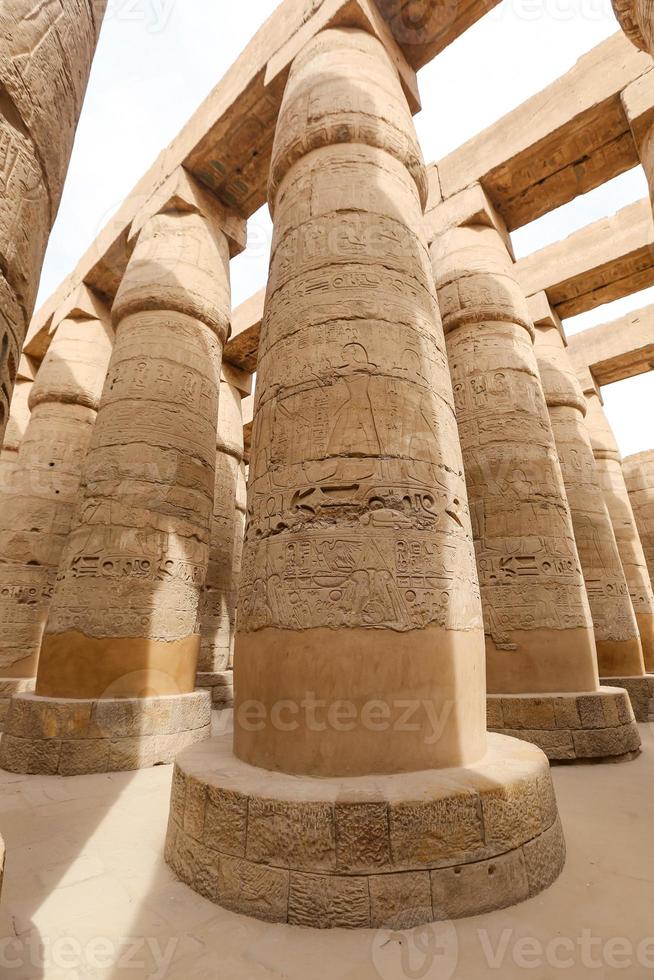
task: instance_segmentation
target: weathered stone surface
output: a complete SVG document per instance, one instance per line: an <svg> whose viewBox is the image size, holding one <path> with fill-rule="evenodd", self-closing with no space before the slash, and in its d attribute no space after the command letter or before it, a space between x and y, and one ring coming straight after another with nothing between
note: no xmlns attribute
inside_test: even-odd
<svg viewBox="0 0 654 980"><path fill-rule="evenodd" d="M288 923L295 925L326 928L369 928L371 924L370 919L370 903L368 879L364 877L327 876L291 873L288 915Z"/></svg>
<svg viewBox="0 0 654 980"><path fill-rule="evenodd" d="M471 915L477 915L506 907L528 898L530 891L525 859L522 848L496 858L461 867L431 871L431 884L433 908L436 918L439 909L448 909L442 917L455 919Z"/></svg>
<svg viewBox="0 0 654 980"><path fill-rule="evenodd" d="M68 700L45 698L27 694L16 694L11 700L6 722L6 733L0 744L0 766L10 771L23 773L73 775L95 772L124 771L172 762L177 754L191 744L210 737L211 703L209 694L197 692L179 697L198 702L193 713L183 710L171 713L174 718L193 719L193 728L162 732L153 731L148 722L154 702L176 699L140 699L132 702ZM177 814L186 813L187 805L191 806L191 795L177 783L173 797ZM140 706L145 722L142 733L138 735L138 712ZM126 707L131 721L129 729L125 727Z"/></svg>
<svg viewBox="0 0 654 980"><path fill-rule="evenodd" d="M549 703L531 702L535 695L566 691L594 691L599 687L592 623L559 462L533 344L534 328L503 237L494 225L482 224L476 212L466 224L450 229L432 242L431 253L446 339L471 510L486 634L487 687L490 694L521 694L538 717L532 727L553 728L555 723ZM513 729L529 727L519 703L503 702L504 726Z"/></svg>
<svg viewBox="0 0 654 980"><path fill-rule="evenodd" d="M565 861L565 842L560 821L557 817L556 822L540 836L525 844L523 848L529 883L530 896L536 895L552 884L562 871Z"/></svg>
<svg viewBox="0 0 654 980"><path fill-rule="evenodd" d="M98 301L98 319L65 319L58 325L55 337L32 385L29 396L31 415L19 448L15 470L3 496L0 514L0 617L4 626L0 640L0 675L35 677L39 650L60 559L70 527L79 488L82 467L90 442L113 344L113 332L108 313Z"/></svg>
<svg viewBox="0 0 654 980"><path fill-rule="evenodd" d="M433 920L431 893L430 876L428 871L417 871L394 874L374 875L369 878L370 904L370 925L374 928L388 927L393 928L402 928L408 917L414 927Z"/></svg>
<svg viewBox="0 0 654 980"><path fill-rule="evenodd" d="M5 860L5 847L4 842L0 836L0 895L2 891L2 886L4 874Z"/></svg>
<svg viewBox="0 0 654 980"><path fill-rule="evenodd" d="M536 325L536 353L571 512L576 543L592 615L600 675L644 675L644 662L638 627L612 524L602 490L590 438L584 420L587 408L582 388L567 356L565 339L561 323L543 293L530 299L530 311Z"/></svg>
<svg viewBox="0 0 654 980"><path fill-rule="evenodd" d="M336 869L351 872L373 870L377 867L391 865L391 845L389 825L389 809L386 804L354 803L337 803L334 810L336 846Z"/></svg>
<svg viewBox="0 0 654 980"><path fill-rule="evenodd" d="M477 914L524 900L530 892L522 846L537 839L559 819L550 772L543 754L532 745L489 735L489 752L475 768L370 777L302 779L249 766L234 757L229 736L222 735L177 756L165 858L176 874L200 893L225 907L264 919L321 928L410 927L435 919ZM393 810L412 817L402 825L406 852L397 854L388 822ZM465 800L484 808L484 822L477 820L474 840L467 839ZM549 848L556 871L544 867L540 873L555 878L562 865L562 855ZM432 835L424 846L421 829ZM459 817L465 822L455 838Z"/></svg>
<svg viewBox="0 0 654 980"><path fill-rule="evenodd" d="M613 759L630 758L639 751L641 739L627 691L615 686L615 679L609 679L606 685L593 694L558 696L550 696L556 722L554 728L540 728L538 723L543 715L540 705L534 706L535 699L525 698L525 710L520 715L522 723L520 728L503 727L492 729L533 743L543 750L551 762L585 761L604 757L608 762ZM504 718L509 715L505 708L508 701L514 702L517 698L501 698ZM532 724L530 722L530 711L534 711ZM542 785L539 792L542 798Z"/></svg>
<svg viewBox="0 0 654 980"><path fill-rule="evenodd" d="M441 861L476 852L483 848L485 840L479 796L474 793L458 793L446 786L443 798L432 801L425 799L417 803L407 802L392 804L389 811L391 849L394 863L399 866L417 867L432 866Z"/></svg>
<svg viewBox="0 0 654 980"><path fill-rule="evenodd" d="M575 371L580 372L590 370L598 385L603 386L650 371L654 355L654 306L648 306L601 325L581 331L568 338L569 354Z"/></svg>
<svg viewBox="0 0 654 980"><path fill-rule="evenodd" d="M325 775L415 770L472 760L483 754L481 620L466 495L441 328L423 226L424 170L408 106L393 63L378 40L361 31L327 30L308 43L290 70L273 151L270 199L275 225L269 285L262 326L237 634L235 743L237 755L264 768ZM445 732L433 739L425 712L418 713L419 730L373 730L364 722L371 689L385 705L433 691L435 711L448 710ZM356 706L355 729L312 730L298 711L298 731L269 721L280 704L301 705L308 691L331 706L346 701ZM239 723L239 706L252 698L264 706L268 720L258 733Z"/></svg>
<svg viewBox="0 0 654 980"><path fill-rule="evenodd" d="M629 696L634 716L637 722L645 723L654 721L654 675L647 674L642 677L612 677L602 679L602 683L625 689ZM628 724L630 720L625 704L621 701L616 704L619 724Z"/></svg>
<svg viewBox="0 0 654 980"><path fill-rule="evenodd" d="M650 582L654 582L654 451L650 450L623 459L623 470L628 491L650 578Z"/></svg>
<svg viewBox="0 0 654 980"><path fill-rule="evenodd" d="M0 254L2 258L2 293L10 291L20 313L2 303L5 330L2 349L0 410L0 442L7 422L9 405L27 322L32 315L41 268L50 230L56 216L106 0L91 4L90 0L64 0L60 3L36 4L31 0L12 0L0 9L0 33L4 41L0 53L0 85L3 95L0 111Z"/></svg>
<svg viewBox="0 0 654 980"><path fill-rule="evenodd" d="M601 486L613 526L620 556L640 632L645 668L649 673L654 669L654 595L645 556L625 480L618 446L602 405L601 397L595 388L588 387L586 391L588 410L586 418Z"/></svg>

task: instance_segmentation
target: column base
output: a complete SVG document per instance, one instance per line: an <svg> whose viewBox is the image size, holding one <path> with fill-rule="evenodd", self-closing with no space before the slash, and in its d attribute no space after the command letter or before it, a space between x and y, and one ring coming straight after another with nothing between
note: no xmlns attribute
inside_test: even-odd
<svg viewBox="0 0 654 980"><path fill-rule="evenodd" d="M234 703L234 678L233 669L219 672L198 672L196 679L196 686L200 689L210 689L212 702L214 707L219 709L232 708Z"/></svg>
<svg viewBox="0 0 654 980"><path fill-rule="evenodd" d="M225 908L262 920L319 928L369 928L401 926L410 911L412 924L474 915L513 905L541 892L555 881L564 866L565 846L547 759L536 747L498 735L489 735L487 755L473 767L369 777L329 778L296 777L252 767L233 756L231 735L226 734L185 751L176 759L165 857L177 876L197 892Z"/></svg>
<svg viewBox="0 0 654 980"><path fill-rule="evenodd" d="M654 674L646 674L642 676L613 677L601 679L601 684L626 689L629 695L634 713L637 722L654 722Z"/></svg>
<svg viewBox="0 0 654 980"><path fill-rule="evenodd" d="M0 678L0 732L4 731L5 724L11 698L17 694L26 693L33 693L36 682L36 678Z"/></svg>
<svg viewBox="0 0 654 980"><path fill-rule="evenodd" d="M640 753L641 740L628 693L619 687L603 686L598 692L526 695L489 695L487 699L489 730L531 742L543 750L552 763L576 763L632 760Z"/></svg>
<svg viewBox="0 0 654 980"><path fill-rule="evenodd" d="M0 748L0 768L16 773L70 776L93 773L134 770L173 762L177 754L190 745L209 737L211 725L211 701L208 691L187 694L138 699L71 700L21 694L12 698Z"/></svg>

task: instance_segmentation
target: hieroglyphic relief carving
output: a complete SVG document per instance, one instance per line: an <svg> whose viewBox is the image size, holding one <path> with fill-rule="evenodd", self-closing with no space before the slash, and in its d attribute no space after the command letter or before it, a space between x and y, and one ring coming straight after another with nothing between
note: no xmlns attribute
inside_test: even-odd
<svg viewBox="0 0 654 980"><path fill-rule="evenodd" d="M622 468L622 462L618 447L598 394L593 391L586 391L588 405L587 422L600 482L608 508L633 605L640 627L646 664L654 663L654 632L647 628L647 623L654 622L654 596L641 541L638 532Z"/></svg>
<svg viewBox="0 0 654 980"><path fill-rule="evenodd" d="M43 647L42 659L62 634L114 641L120 638L144 638L171 644L192 640L192 649L179 649L181 659L196 656L199 645L198 606L208 564L210 523L213 501L219 378L222 347L229 328L229 242L219 229L201 214L175 212L154 216L143 227L115 302L116 340L91 445L83 470L78 508L60 565ZM170 646L162 669L175 673L175 649ZM122 667L129 662L130 649L121 647ZM186 662L185 684L195 675Z"/></svg>
<svg viewBox="0 0 654 980"><path fill-rule="evenodd" d="M5 429L19 354L33 309L40 272L49 233L56 216L97 39L107 0L8 0L0 6L0 236L0 294L3 322L0 327L0 438Z"/></svg>
<svg viewBox="0 0 654 980"><path fill-rule="evenodd" d="M457 443L442 337L433 325L437 316L425 246L418 231L420 202L414 185L402 178L403 168L379 149L356 147L324 148L319 163L310 157L300 163L284 186L283 207L277 210L273 264L259 364L240 621L244 628L257 629L273 624L292 629L354 625L405 630L433 623L464 629L478 601L476 585L464 558L469 547L469 519L462 473L443 464L443 448ZM339 206L370 208L360 213L332 216L337 185ZM307 212L307 201L313 201L313 215Z"/></svg>
<svg viewBox="0 0 654 980"><path fill-rule="evenodd" d="M536 353L571 512L576 542L593 619L601 676L641 675L644 671L637 624L613 529L600 484L589 435L584 420L587 408L583 392L568 358L563 337L555 323L537 325L536 338Z"/></svg>
<svg viewBox="0 0 654 980"><path fill-rule="evenodd" d="M643 548L651 582L654 583L654 452L650 450L629 457L623 460L623 471L637 527Z"/></svg>
<svg viewBox="0 0 654 980"><path fill-rule="evenodd" d="M489 676L493 678L494 651L515 652L515 670L520 672L520 654L529 648L529 633L590 629L590 614L561 473L533 347L534 330L525 301L514 278L507 249L499 232L491 227L472 225L447 231L432 245L432 257L445 331L470 502L487 637ZM592 677L591 661L595 650L581 642L578 655ZM529 690L530 676L523 676L524 690Z"/></svg>
<svg viewBox="0 0 654 980"><path fill-rule="evenodd" d="M447 701L448 723L437 747L428 744L422 731L392 740L374 737L359 724L356 737L318 736L307 727L294 740L270 723L259 736L235 725L235 753L252 764L289 772L391 772L478 758L484 751L482 619L468 504L444 342L424 229L425 174L414 129L396 69L380 41L358 30L330 28L311 40L292 65L276 133L269 190L274 229L271 264L261 332L235 656L236 709L250 697L270 706L287 697L351 698L365 703L372 689L386 703L427 692L438 707Z"/></svg>
<svg viewBox="0 0 654 980"><path fill-rule="evenodd" d="M11 478L16 469L18 461L18 452L29 422L30 412L28 401L33 381L29 379L19 379L16 383L13 394L10 413L0 454L0 495L9 487Z"/></svg>
<svg viewBox="0 0 654 980"><path fill-rule="evenodd" d="M4 675L34 676L40 643L61 553L65 543L78 491L82 467L90 441L113 343L113 331L108 321L66 319L59 326L29 394L31 416L19 449L16 469L4 493L0 510L0 620L3 626L0 641L0 673Z"/></svg>
<svg viewBox="0 0 654 980"><path fill-rule="evenodd" d="M228 670L233 666L233 654L238 585L240 575L243 532L241 473L243 457L243 424L240 392L225 380L221 380L218 418L215 489L207 576L203 589L200 616L201 644L198 671L212 673Z"/></svg>

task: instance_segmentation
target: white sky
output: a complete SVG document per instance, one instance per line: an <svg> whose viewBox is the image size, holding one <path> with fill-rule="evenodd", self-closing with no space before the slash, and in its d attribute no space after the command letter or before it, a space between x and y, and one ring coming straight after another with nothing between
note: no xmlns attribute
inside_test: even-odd
<svg viewBox="0 0 654 980"><path fill-rule="evenodd" d="M170 142L277 5L277 0L110 0L88 91L59 216L53 232L43 271L39 303L46 299L73 267L111 215L166 144ZM617 30L610 0L502 0L501 4L418 74L424 110L415 119L427 162L439 159L568 70L580 56ZM644 175L639 167L513 234L516 256L525 255L648 194ZM603 388L606 409L624 455L654 447L654 373ZM262 208L250 221L248 250L232 263L232 285L235 306L265 284L270 234L268 211ZM566 321L569 334L654 302L654 288Z"/></svg>

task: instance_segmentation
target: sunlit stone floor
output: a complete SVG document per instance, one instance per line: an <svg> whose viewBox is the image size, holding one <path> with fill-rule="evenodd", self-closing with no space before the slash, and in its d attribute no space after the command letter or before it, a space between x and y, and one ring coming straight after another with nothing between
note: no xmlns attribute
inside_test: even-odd
<svg viewBox="0 0 654 980"><path fill-rule="evenodd" d="M637 761L623 764L556 768L554 776L568 844L568 862L562 877L548 892L518 907L477 918L409 931L321 932L264 924L221 910L177 882L162 858L172 768L164 767L132 773L68 778L16 776L0 772L0 827L8 853L0 920L0 975L3 980L128 980L147 977L170 980L417 980L477 980L481 978L601 978L654 976L654 726L640 725L645 751Z"/></svg>

